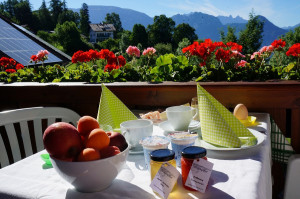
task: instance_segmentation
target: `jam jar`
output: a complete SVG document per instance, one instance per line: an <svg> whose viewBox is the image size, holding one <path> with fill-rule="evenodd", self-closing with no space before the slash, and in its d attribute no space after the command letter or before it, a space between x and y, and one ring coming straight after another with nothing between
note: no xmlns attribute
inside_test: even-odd
<svg viewBox="0 0 300 199"><path fill-rule="evenodd" d="M206 149L202 147L194 146L190 146L185 148L182 150L181 164L182 178L182 183L185 189L186 188L188 190L197 191L185 185L186 181L188 176L194 160L196 160L200 158L207 160L206 155Z"/></svg>
<svg viewBox="0 0 300 199"><path fill-rule="evenodd" d="M168 163L175 167L176 169L176 162L174 158L175 158L175 152L169 149L157 149L159 150L155 150L150 153L150 159L151 157L150 163L151 181L152 181L155 176L160 168L164 163Z"/></svg>

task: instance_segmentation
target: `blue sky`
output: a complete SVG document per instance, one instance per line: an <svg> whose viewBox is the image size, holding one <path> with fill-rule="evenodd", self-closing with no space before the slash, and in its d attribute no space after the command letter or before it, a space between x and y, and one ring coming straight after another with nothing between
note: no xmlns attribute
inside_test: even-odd
<svg viewBox="0 0 300 199"><path fill-rule="evenodd" d="M123 8L128 8L145 13L151 17L156 15L165 14L168 18L176 14L186 14L192 12L201 12L215 16L221 15L226 16L232 15L234 17L238 15L245 19L248 19L249 14L253 8L256 15L262 15L268 18L271 22L280 27L293 26L300 23L300 0L152 0L148 1L138 0L87 0L83 1L73 0L66 0L68 8L80 8L84 2L89 5L100 5L117 6ZM41 4L42 0L30 0L34 10L38 9ZM46 0L47 4L50 0Z"/></svg>

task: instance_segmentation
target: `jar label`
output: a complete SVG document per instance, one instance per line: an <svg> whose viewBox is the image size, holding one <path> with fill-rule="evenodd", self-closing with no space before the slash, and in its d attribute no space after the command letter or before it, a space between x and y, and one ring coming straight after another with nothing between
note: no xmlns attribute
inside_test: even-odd
<svg viewBox="0 0 300 199"><path fill-rule="evenodd" d="M153 179L150 185L150 187L162 197L166 199L170 193L174 186L180 174L178 170L175 167L168 163L167 163L162 164L162 165Z"/></svg>
<svg viewBox="0 0 300 199"><path fill-rule="evenodd" d="M214 164L204 159L200 158L201 159L195 159L189 172L185 185L193 189L197 190L202 193L205 193L206 188L212 171L213 165Z"/></svg>

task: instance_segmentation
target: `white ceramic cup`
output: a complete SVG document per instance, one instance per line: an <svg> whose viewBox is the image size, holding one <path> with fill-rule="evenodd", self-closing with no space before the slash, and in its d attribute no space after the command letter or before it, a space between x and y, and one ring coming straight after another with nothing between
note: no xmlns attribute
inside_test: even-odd
<svg viewBox="0 0 300 199"><path fill-rule="evenodd" d="M141 144L140 145L140 140L148 136L151 136L153 132L153 123L151 120L143 119L140 119L136 120L132 120L126 121L120 124L121 133L123 134L126 140L130 147L130 151L134 152L134 151L138 152L139 151L143 151L143 148Z"/></svg>
<svg viewBox="0 0 300 199"><path fill-rule="evenodd" d="M168 107L166 110L166 112L169 124L170 124L175 131L187 131L190 123L192 120L198 116L198 112L197 110L195 114L195 108L188 106L171 106L173 107Z"/></svg>

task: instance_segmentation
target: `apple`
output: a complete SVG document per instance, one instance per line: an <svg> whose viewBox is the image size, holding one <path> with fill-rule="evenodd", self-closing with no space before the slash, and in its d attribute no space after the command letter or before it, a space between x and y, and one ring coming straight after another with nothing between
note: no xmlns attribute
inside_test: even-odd
<svg viewBox="0 0 300 199"><path fill-rule="evenodd" d="M120 153L121 152L119 148L116 146L109 146L105 148L100 151L101 156L101 160L102 159L106 158L111 157Z"/></svg>
<svg viewBox="0 0 300 199"><path fill-rule="evenodd" d="M83 144L80 136L76 128L70 124L65 122L56 122L47 127L47 128L44 132L43 136L43 140L44 146L49 155L61 160L68 160L66 161L74 160L77 156L82 150L83 148Z"/></svg>
<svg viewBox="0 0 300 199"><path fill-rule="evenodd" d="M108 145L112 146L116 146L121 150L119 151L124 151L128 146L128 145L124 136L120 133L111 131L112 132L107 132L107 136L108 135L110 139L110 144Z"/></svg>

